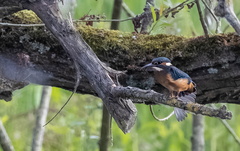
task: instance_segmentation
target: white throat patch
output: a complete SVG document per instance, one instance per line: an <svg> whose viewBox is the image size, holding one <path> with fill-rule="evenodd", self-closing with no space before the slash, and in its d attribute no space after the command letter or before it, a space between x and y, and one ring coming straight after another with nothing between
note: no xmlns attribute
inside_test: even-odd
<svg viewBox="0 0 240 151"><path fill-rule="evenodd" d="M167 64L166 62L166 66L171 66L172 64L168 62Z"/></svg>
<svg viewBox="0 0 240 151"><path fill-rule="evenodd" d="M151 68L155 71L162 71L164 69L157 67L153 67Z"/></svg>

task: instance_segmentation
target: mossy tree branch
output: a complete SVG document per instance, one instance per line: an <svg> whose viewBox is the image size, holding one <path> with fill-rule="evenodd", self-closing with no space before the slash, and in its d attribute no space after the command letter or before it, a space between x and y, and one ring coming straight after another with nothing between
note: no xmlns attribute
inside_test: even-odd
<svg viewBox="0 0 240 151"><path fill-rule="evenodd" d="M90 84L90 86L92 89L103 101L108 110L115 120L118 125L123 131L125 133L129 131L132 127L135 122L136 114L136 110L134 105L132 102L128 102L121 98L116 97L111 94L109 90L115 84L106 71L107 70L89 46L83 39L79 33L75 29L69 20L64 20L59 10L58 5L56 0L38 0L34 1L22 0L24 1L19 1L19 5L21 5L25 8L33 10L44 23L58 41L62 47L69 56L73 61L75 66L76 71L75 75L77 79L76 81L79 81L82 73ZM21 58L18 63L22 64L23 66L27 66L30 62L28 54L19 54L18 56ZM29 76L31 77L31 72ZM121 99L121 102L118 100Z"/></svg>
<svg viewBox="0 0 240 151"><path fill-rule="evenodd" d="M153 58L159 56L165 56L171 58L174 65L187 72L194 80L197 84L198 88L198 102L203 104L210 103L215 103L222 102L239 104L238 98L240 98L238 94L239 90L239 65L240 61L239 58L240 38L233 34L211 36L207 39L203 37L190 38L168 35L156 35L152 36L146 35L136 35L135 37L130 33L125 33L118 31L105 30L77 24L76 27L101 60L114 69L127 72L119 76L119 82L124 86L135 86L146 89L153 89L159 92L163 90L160 86L154 84L151 74L140 71L139 68L147 63ZM75 71L72 65L72 60L65 54L63 49L52 35L47 31L45 27L1 27L1 47L0 52L1 56L7 56L0 60L4 65L6 62L6 57L13 61L12 66L21 65L15 71L23 75L11 78L20 80L24 79L34 83L51 85L61 87L70 90L73 88ZM14 23L20 23L21 20L24 23L33 23L30 18L34 18L25 11L25 13L16 14L10 19L4 19L15 21ZM97 95L90 87L86 79L83 78L78 89L78 92ZM30 71L29 67L35 71L47 71L47 73L41 73L43 79L50 79L49 81L43 80L38 80L28 76ZM29 60L28 66L21 66L22 62L24 54L29 55ZM1 66L1 72L3 72L4 66ZM10 64L4 68L10 68ZM37 19L32 19L38 23ZM26 17L21 15L26 14ZM15 74L8 74L12 76Z"/></svg>
<svg viewBox="0 0 240 151"><path fill-rule="evenodd" d="M163 104L184 109L194 113L199 114L215 117L218 117L222 119L231 119L232 117L232 113L227 111L226 110L226 106L223 106L219 109L213 109L209 107L191 102L183 102L176 99L170 99L165 97L165 95L161 94L151 90L142 90L137 88L129 87L115 87L112 89L112 93L116 96L118 96L131 99L134 103L156 104Z"/></svg>
<svg viewBox="0 0 240 151"><path fill-rule="evenodd" d="M105 62L111 67L120 71L126 71L121 74L117 74L109 70L111 76L114 81L118 80L123 86L130 86L139 87L145 89L153 89L159 92L163 92L163 88L155 84L151 74L142 71L138 68L147 63L153 58L157 56L165 56L171 58L176 66L189 73L198 86L198 98L197 102L202 104L222 102L240 104L239 97L240 85L239 54L240 42L239 37L233 34L212 36L207 39L203 37L187 38L177 36L165 35L157 35L153 36L143 35L135 35L135 38L129 33L124 33L117 31L106 30L83 26L76 25L77 28L87 42L93 49L100 59ZM75 83L75 72L72 59L66 53L53 36L47 31L45 27L19 27L15 28L9 27L1 27L1 35L0 60L1 66L0 71L1 79L15 81L15 85L20 85L18 81L24 81L23 85L27 84L28 82L59 87L72 90ZM83 71L81 74L81 81L77 91L80 93L86 93L100 96L92 87ZM0 96L6 96L6 92L9 93L17 88L13 85L9 85L8 89L3 89L5 85L1 83L0 90ZM181 103L172 102L173 106L187 109L188 104L182 107ZM203 113L201 110L199 113Z"/></svg>

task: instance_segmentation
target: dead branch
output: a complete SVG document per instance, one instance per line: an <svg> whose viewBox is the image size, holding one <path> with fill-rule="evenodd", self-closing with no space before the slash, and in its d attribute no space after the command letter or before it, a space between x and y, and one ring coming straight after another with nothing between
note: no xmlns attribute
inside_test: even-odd
<svg viewBox="0 0 240 151"><path fill-rule="evenodd" d="M214 12L216 16L220 17L224 17L235 30L238 35L240 35L240 22L235 13L233 9L233 1L231 0L218 0L218 4L217 5L214 9Z"/></svg>
<svg viewBox="0 0 240 151"><path fill-rule="evenodd" d="M226 106L222 106L222 107L218 109L214 109L210 107L191 102L183 102L179 100L173 99L169 99L164 95L151 90L142 90L137 88L129 87L114 87L112 90L112 94L119 97L128 98L132 100L132 102L136 103L155 104L163 104L171 106L176 107L187 110L193 113L205 115L214 117L218 117L222 119L230 119L233 117L232 116L231 112L226 111Z"/></svg>
<svg viewBox="0 0 240 151"><path fill-rule="evenodd" d="M7 81L0 84L0 97L10 99L11 92L18 88L22 87L29 83L33 83L61 87L69 90L73 90L75 82L76 74L73 61L77 61L79 65L79 73L81 77L79 86L77 90L80 93L92 94L102 98L106 106L111 107L112 112L109 112L114 116L121 116L121 120L127 120L131 123L118 121L126 133L133 125L136 112L131 101L124 98L131 98L135 104L134 98L138 98L139 92L134 96L128 96L121 92L115 90L120 88L115 86L115 82L119 81L121 85L139 87L145 89L153 89L159 92L163 92L164 88L156 85L150 73L139 70L140 67L153 58L157 56L165 56L171 58L176 66L189 73L198 86L198 98L197 102L203 104L224 102L240 104L239 97L240 86L239 79L240 75L239 64L239 37L233 34L212 36L208 39L201 37L187 39L183 37L164 35L149 36L145 35L136 35L134 39L131 34L92 28L92 27L77 26L77 28L99 57L103 61L115 69L127 72L114 72L110 68L106 68L96 57L89 47L83 41L68 22L57 17L58 12L54 9L49 8L45 6L40 7L41 3L37 1L36 3L22 5L35 11L45 21L46 27L50 29L58 39L60 43L43 27L18 27L14 28L8 27L1 27L0 62L1 65L0 70L1 79ZM189 110L195 113L229 119L232 115L224 109L214 110L198 104L185 104L179 101L175 100L166 101L163 94L153 92L148 95L152 94L152 98L147 99L144 90L136 90L143 93L140 99L142 103L161 103ZM63 49L70 51L70 58ZM13 83L7 83L10 79ZM157 94L158 98L153 98ZM50 11L51 14L45 14ZM44 9L51 9L47 11ZM214 100L221 100L217 102Z"/></svg>

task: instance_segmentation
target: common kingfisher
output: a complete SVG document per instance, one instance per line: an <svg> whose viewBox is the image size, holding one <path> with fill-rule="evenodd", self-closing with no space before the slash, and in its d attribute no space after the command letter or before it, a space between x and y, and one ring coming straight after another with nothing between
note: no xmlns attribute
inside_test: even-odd
<svg viewBox="0 0 240 151"><path fill-rule="evenodd" d="M148 71L154 71L154 77L156 81L169 90L171 99L172 98L176 98L179 100L187 102L190 101L195 102L196 97L195 92L196 94L196 85L188 74L182 71L176 67L172 65L170 59L163 57L153 58L152 62L142 67L142 68L147 70ZM182 109L178 108L174 108L174 112L178 121L180 121L184 120L187 115L186 111Z"/></svg>

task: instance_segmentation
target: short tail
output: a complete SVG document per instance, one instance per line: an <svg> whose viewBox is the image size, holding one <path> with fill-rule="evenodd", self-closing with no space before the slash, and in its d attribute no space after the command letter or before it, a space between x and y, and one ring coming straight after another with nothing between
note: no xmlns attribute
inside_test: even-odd
<svg viewBox="0 0 240 151"><path fill-rule="evenodd" d="M187 114L185 110L178 108L174 108L174 112L176 116L176 119L179 121L183 121L185 118L186 116L187 118Z"/></svg>
<svg viewBox="0 0 240 151"><path fill-rule="evenodd" d="M179 100L183 102L195 102L196 96L196 94L194 93L189 93L191 94L187 94L179 96L178 99ZM178 121L182 121L186 118L184 117L187 117L187 112L185 110L178 108L174 108L174 112Z"/></svg>

